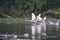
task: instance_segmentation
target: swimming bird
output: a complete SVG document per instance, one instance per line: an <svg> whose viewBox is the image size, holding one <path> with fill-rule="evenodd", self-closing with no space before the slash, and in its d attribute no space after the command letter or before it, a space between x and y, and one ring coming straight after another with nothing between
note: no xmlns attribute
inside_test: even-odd
<svg viewBox="0 0 60 40"><path fill-rule="evenodd" d="M34 13L32 13L32 18L31 22L35 22L36 21L36 17Z"/></svg>

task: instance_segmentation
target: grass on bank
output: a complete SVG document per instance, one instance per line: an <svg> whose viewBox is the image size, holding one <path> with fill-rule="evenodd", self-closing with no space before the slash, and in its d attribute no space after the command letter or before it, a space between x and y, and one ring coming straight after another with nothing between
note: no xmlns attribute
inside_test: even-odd
<svg viewBox="0 0 60 40"><path fill-rule="evenodd" d="M22 23L20 24L24 23L23 24L25 23L26 24L30 23L25 21L26 20L32 20L29 18L0 18L0 23L11 24L15 24Z"/></svg>
<svg viewBox="0 0 60 40"><path fill-rule="evenodd" d="M0 24L4 24L15 25L15 24L20 25L22 24L27 25L31 23L32 22L26 21L24 20L31 20L31 18L0 18ZM55 21L60 20L60 19L51 18L47 18L46 22L47 21L49 20L50 21Z"/></svg>

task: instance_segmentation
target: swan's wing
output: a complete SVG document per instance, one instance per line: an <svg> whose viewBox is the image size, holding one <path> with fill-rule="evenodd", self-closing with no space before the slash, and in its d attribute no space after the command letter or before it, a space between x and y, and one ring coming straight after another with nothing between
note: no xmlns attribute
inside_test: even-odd
<svg viewBox="0 0 60 40"><path fill-rule="evenodd" d="M33 12L32 14L32 20L35 20L36 18L35 14Z"/></svg>

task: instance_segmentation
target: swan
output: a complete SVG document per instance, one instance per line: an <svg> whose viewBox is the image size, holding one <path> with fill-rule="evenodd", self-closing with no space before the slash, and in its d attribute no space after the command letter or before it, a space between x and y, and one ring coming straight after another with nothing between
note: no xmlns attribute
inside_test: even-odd
<svg viewBox="0 0 60 40"><path fill-rule="evenodd" d="M51 26L52 25L56 25L58 31L59 27L59 21L55 22L57 23L51 22L49 22Z"/></svg>
<svg viewBox="0 0 60 40"><path fill-rule="evenodd" d="M40 21L45 22L46 18L47 19L46 15L44 18L41 18L41 14L40 13L37 17L37 21Z"/></svg>
<svg viewBox="0 0 60 40"><path fill-rule="evenodd" d="M33 22L37 23L37 20L35 19L37 19L34 13L32 13L32 19L30 20L24 20L26 21Z"/></svg>
<svg viewBox="0 0 60 40"><path fill-rule="evenodd" d="M32 14L32 19L30 20L24 20L26 21L38 23L36 22L39 21L45 22L46 18L47 17L41 18L41 14L40 14L36 16L33 12Z"/></svg>
<svg viewBox="0 0 60 40"><path fill-rule="evenodd" d="M40 13L37 17L37 21L42 21L41 15Z"/></svg>
<svg viewBox="0 0 60 40"><path fill-rule="evenodd" d="M32 18L31 22L37 21L35 20L37 19L34 13L32 13Z"/></svg>
<svg viewBox="0 0 60 40"><path fill-rule="evenodd" d="M59 25L59 24L58 20L55 24L54 22L48 22L52 25Z"/></svg>
<svg viewBox="0 0 60 40"><path fill-rule="evenodd" d="M32 21L36 19L36 17L34 13L32 13Z"/></svg>
<svg viewBox="0 0 60 40"><path fill-rule="evenodd" d="M42 22L45 22L47 18L46 15L42 20Z"/></svg>

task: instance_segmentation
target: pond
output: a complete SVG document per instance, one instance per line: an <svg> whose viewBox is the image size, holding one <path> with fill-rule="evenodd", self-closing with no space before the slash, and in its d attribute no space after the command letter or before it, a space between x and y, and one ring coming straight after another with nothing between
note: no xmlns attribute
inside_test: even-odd
<svg viewBox="0 0 60 40"><path fill-rule="evenodd" d="M18 35L18 39L16 39L17 40L21 39L20 40L26 39L27 40L59 40L60 36L60 26L59 24L59 28L58 30L56 25L50 25L46 24L46 36L42 36L41 34L41 36L37 36L37 33L35 31L36 35L35 33L35 37L36 38L32 39L32 28L31 30L32 23L30 24L19 23L15 24L6 24L0 23L0 35L4 34L2 35L9 34L7 35L13 34L17 34ZM29 35L29 37L25 38L24 35L26 33L30 34ZM38 38L38 37L42 37L39 39ZM35 26L37 27L36 24ZM13 40L14 40L14 39L10 39ZM43 29L42 28L42 30L43 30ZM21 36L21 37L20 38L20 36Z"/></svg>

